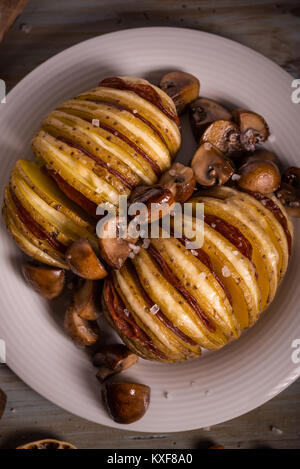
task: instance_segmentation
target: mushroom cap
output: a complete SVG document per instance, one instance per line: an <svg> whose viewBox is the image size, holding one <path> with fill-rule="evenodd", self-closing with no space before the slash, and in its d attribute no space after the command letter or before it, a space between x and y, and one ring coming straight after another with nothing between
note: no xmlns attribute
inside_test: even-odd
<svg viewBox="0 0 300 469"><path fill-rule="evenodd" d="M142 418L148 409L150 401L150 387L142 384L123 382L115 382L106 384L103 394L104 401L112 418L118 423L129 424L134 422Z"/></svg>
<svg viewBox="0 0 300 469"><path fill-rule="evenodd" d="M240 168L239 171L240 178L237 182L238 186L243 189L255 192L259 192L265 194L271 193L277 190L280 184L281 180L281 176L278 168L276 164L271 161L265 161L255 160L247 163Z"/></svg>
<svg viewBox="0 0 300 469"><path fill-rule="evenodd" d="M222 120L229 121L232 117L231 112L222 105L214 100L202 97L198 97L198 98L189 104L189 111L191 124L193 133L195 138L198 143L203 133L208 126L214 122L218 120Z"/></svg>
<svg viewBox="0 0 300 469"><path fill-rule="evenodd" d="M192 167L188 167L179 162L175 162L169 170L165 171L159 182L162 186L163 185L169 189L172 193L174 197L175 202L179 202L182 203L189 199L193 193L196 185L196 181Z"/></svg>
<svg viewBox="0 0 300 469"><path fill-rule="evenodd" d="M104 266L97 257L91 245L87 239L79 239L73 243L69 246L66 252L66 260L70 268L75 274L79 276L87 279L94 280L101 279L107 276L107 272Z"/></svg>
<svg viewBox="0 0 300 469"><path fill-rule="evenodd" d="M200 145L193 158L191 164L197 182L202 185L207 187L215 185L221 185L226 183L234 172L234 169L230 160L223 155L209 143L205 143Z"/></svg>
<svg viewBox="0 0 300 469"><path fill-rule="evenodd" d="M27 281L35 291L45 298L50 300L56 298L62 291L64 287L65 283L65 270L58 268L54 268L43 265L36 265L30 262L27 262L22 265L22 271L24 276Z"/></svg>
<svg viewBox="0 0 300 469"><path fill-rule="evenodd" d="M182 113L190 102L196 99L199 94L200 88L200 83L198 79L193 75L185 72L179 71L176 71L165 74L162 78L160 82L160 88L167 94L172 98L175 104L178 114Z"/></svg>

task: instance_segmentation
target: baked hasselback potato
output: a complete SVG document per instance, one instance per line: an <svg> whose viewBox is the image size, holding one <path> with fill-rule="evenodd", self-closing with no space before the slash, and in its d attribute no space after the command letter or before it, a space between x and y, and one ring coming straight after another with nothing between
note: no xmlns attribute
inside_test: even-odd
<svg viewBox="0 0 300 469"><path fill-rule="evenodd" d="M157 181L163 171L169 167L181 141L178 119L175 106L171 98L165 93L145 80L131 77L114 77L103 80L98 87L80 95L62 104L45 118L41 129L33 139L32 146L37 158L37 163L19 160L13 169L9 186L5 189L3 213L7 226L20 248L33 258L47 264L68 269L64 254L68 246L74 241L81 238L87 238L97 254L98 245L95 233L96 213L97 205L106 202L118 206L118 195L129 195L132 189L141 184L151 185Z"/></svg>
<svg viewBox="0 0 300 469"><path fill-rule="evenodd" d="M135 186L142 184L151 185L157 181L163 171L169 168L181 141L178 119L175 106L171 98L161 90L145 80L132 77L112 77L102 81L97 88L87 91L64 103L46 117L40 130L33 139L32 147L38 159L45 165L46 169L66 195L92 215L96 215L96 206L105 201L117 206L119 194L128 195Z"/></svg>
<svg viewBox="0 0 300 469"><path fill-rule="evenodd" d="M68 246L74 241L81 238L87 238L96 251L98 245L96 236L94 232L94 224L84 212L64 195L49 175L33 161L19 160L16 164L12 172L9 184L6 188L4 194L3 215L7 226L15 241L24 252L33 258L46 264L67 269L69 268L65 261L65 252Z"/></svg>
<svg viewBox="0 0 300 469"><path fill-rule="evenodd" d="M229 187L219 187L206 190L191 199L190 203L204 202L204 242L201 249L186 250L185 239L152 239L148 249L141 248L138 254L106 280L103 293L103 305L106 316L128 347L144 359L175 362L200 355L202 347L212 350L217 349L239 336L242 330L253 325L261 313L273 299L279 283L286 271L292 245L293 227L284 208L275 196L241 192Z"/></svg>

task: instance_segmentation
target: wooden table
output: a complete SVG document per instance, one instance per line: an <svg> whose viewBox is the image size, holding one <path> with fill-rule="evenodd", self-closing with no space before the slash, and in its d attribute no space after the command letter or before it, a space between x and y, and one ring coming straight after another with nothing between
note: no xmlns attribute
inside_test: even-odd
<svg viewBox="0 0 300 469"><path fill-rule="evenodd" d="M195 1L191 0L87 0L31 0L28 4L0 45L0 78L5 80L9 90L34 68L52 56L70 46L97 35L122 29L147 26L180 26L212 32L238 41L266 55L296 77L300 77L300 8L298 0L277 2L262 0L254 3L250 0ZM199 430L169 434L145 434L116 430L91 423L66 412L47 401L29 388L5 366L0 365L0 385L9 397L5 414L0 424L0 448L11 448L28 441L50 436L69 441L82 448L204 448L214 443L222 444L229 448L300 448L300 380L263 406L245 415L207 430Z"/></svg>

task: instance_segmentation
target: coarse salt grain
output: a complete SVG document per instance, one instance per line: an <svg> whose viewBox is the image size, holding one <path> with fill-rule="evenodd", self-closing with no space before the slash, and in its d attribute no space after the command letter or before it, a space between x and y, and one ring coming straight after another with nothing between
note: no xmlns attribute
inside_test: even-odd
<svg viewBox="0 0 300 469"><path fill-rule="evenodd" d="M216 224L214 223L212 223L211 226L212 228L216 228Z"/></svg>
<svg viewBox="0 0 300 469"><path fill-rule="evenodd" d="M230 271L227 266L224 266L222 269L222 275L225 277L230 277L231 274Z"/></svg>
<svg viewBox="0 0 300 469"><path fill-rule="evenodd" d="M133 112L133 114L137 114L139 112L135 109L131 112Z"/></svg>
<svg viewBox="0 0 300 469"><path fill-rule="evenodd" d="M205 150L209 150L213 147L212 146L209 142L205 142L204 145Z"/></svg>
<svg viewBox="0 0 300 469"><path fill-rule="evenodd" d="M198 256L198 252L197 251L192 249L191 252L194 256Z"/></svg>
<svg viewBox="0 0 300 469"><path fill-rule="evenodd" d="M206 274L203 272L201 272L199 276L201 280L202 278L203 280L206 279Z"/></svg>
<svg viewBox="0 0 300 469"><path fill-rule="evenodd" d="M238 251L233 251L233 253L236 257L238 255Z"/></svg>
<svg viewBox="0 0 300 469"><path fill-rule="evenodd" d="M235 181L239 180L241 177L239 174L234 173L231 177L232 180Z"/></svg>
<svg viewBox="0 0 300 469"><path fill-rule="evenodd" d="M98 119L92 119L92 125L96 127L99 127L100 125L100 123Z"/></svg>
<svg viewBox="0 0 300 469"><path fill-rule="evenodd" d="M154 304L150 309L151 314L155 314L153 315L157 314L157 313L159 310L159 308L157 304Z"/></svg>
<svg viewBox="0 0 300 469"><path fill-rule="evenodd" d="M124 309L124 313L128 318L130 314L128 310L126 309Z"/></svg>

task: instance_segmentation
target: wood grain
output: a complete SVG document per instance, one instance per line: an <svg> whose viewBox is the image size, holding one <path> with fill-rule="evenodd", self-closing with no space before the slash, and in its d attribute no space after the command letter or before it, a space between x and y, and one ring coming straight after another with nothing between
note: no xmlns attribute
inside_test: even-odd
<svg viewBox="0 0 300 469"><path fill-rule="evenodd" d="M22 11L27 3L28 0L1 0L0 3L0 42L1 42L5 34L9 29L17 17Z"/></svg>
<svg viewBox="0 0 300 469"><path fill-rule="evenodd" d="M210 0L205 1L187 0L100 0L31 0L17 19L0 46L0 78L5 80L9 90L34 68L55 54L79 42L104 33L129 28L151 26L170 26L194 28L225 36L255 49L276 62L296 77L300 77L300 11L299 0L274 2L270 0ZM221 444L228 448L300 448L300 379L278 396L254 411L231 421L220 424L210 429L170 434L150 434L121 431L88 422L57 407L31 390L4 365L0 365L0 387L7 393L8 401L5 413L0 423L0 448L12 448L32 440L48 437L63 439L83 448L206 448L212 444ZM0 1L0 11L3 3L12 3Z"/></svg>

